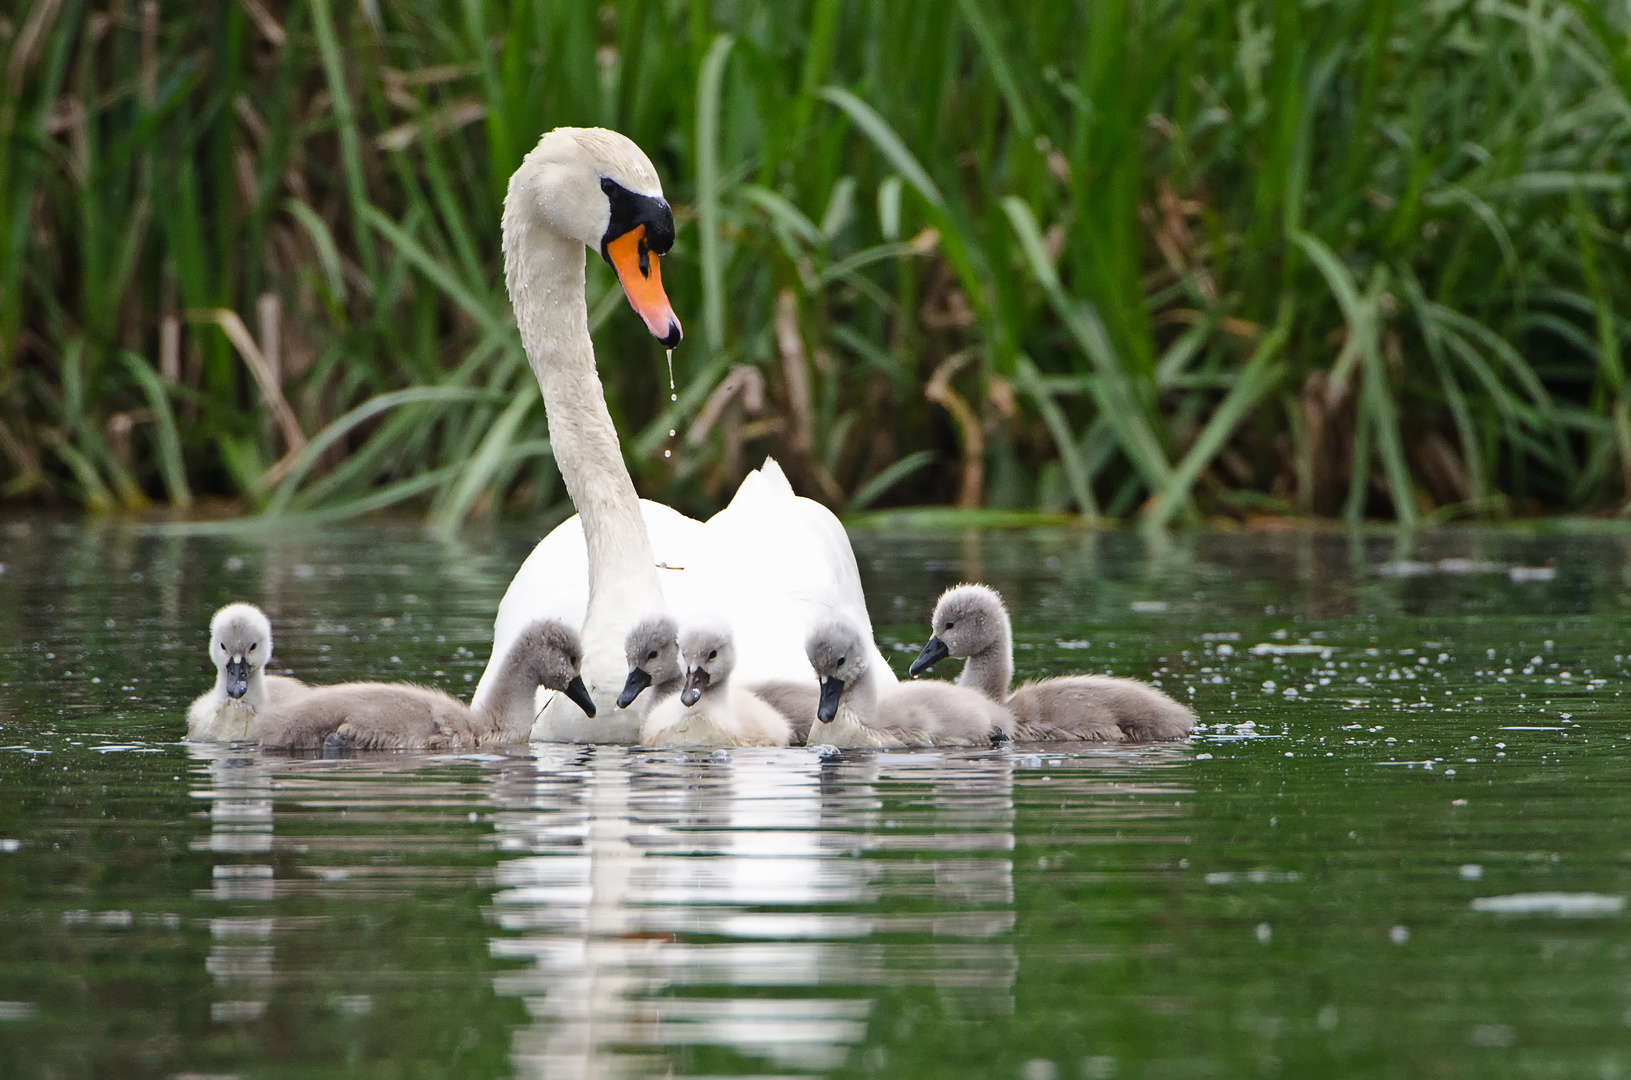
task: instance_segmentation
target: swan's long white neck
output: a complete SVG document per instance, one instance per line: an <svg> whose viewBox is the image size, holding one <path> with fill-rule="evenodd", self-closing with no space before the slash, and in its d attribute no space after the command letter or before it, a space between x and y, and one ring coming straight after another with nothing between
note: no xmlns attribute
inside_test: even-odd
<svg viewBox="0 0 1631 1080"><path fill-rule="evenodd" d="M584 244L552 231L538 210L535 197L516 189L531 178L525 168L513 178L503 222L506 280L523 344L543 396L554 458L583 525L588 557L588 604L582 635L584 651L582 674L598 709L612 714L626 675L622 640L639 614L662 608L662 594L639 502L604 398L587 323Z"/></svg>

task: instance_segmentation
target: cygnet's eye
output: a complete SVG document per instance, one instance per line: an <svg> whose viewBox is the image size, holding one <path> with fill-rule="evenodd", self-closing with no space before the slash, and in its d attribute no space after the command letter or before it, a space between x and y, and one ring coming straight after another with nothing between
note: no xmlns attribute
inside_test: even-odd
<svg viewBox="0 0 1631 1080"><path fill-rule="evenodd" d="M844 664L846 659L845 657L839 657L836 663L836 666L841 668Z"/></svg>
<svg viewBox="0 0 1631 1080"><path fill-rule="evenodd" d="M254 652L258 646L258 642L252 642L249 648L249 652Z"/></svg>
<svg viewBox="0 0 1631 1080"><path fill-rule="evenodd" d="M649 651L646 657L647 660L655 659L658 655L658 650L652 649L654 650Z"/></svg>
<svg viewBox="0 0 1631 1080"><path fill-rule="evenodd" d="M955 623L949 621L944 625L944 630L949 632L954 629Z"/></svg>
<svg viewBox="0 0 1631 1080"><path fill-rule="evenodd" d="M709 652L708 660L712 660L716 659L718 654L716 649Z"/></svg>

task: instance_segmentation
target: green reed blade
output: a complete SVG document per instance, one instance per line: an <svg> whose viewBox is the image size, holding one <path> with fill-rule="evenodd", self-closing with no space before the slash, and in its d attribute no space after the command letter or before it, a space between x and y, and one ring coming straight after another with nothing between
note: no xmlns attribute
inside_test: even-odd
<svg viewBox="0 0 1631 1080"><path fill-rule="evenodd" d="M932 451L923 450L907 455L888 466L857 489L844 509L845 514L861 513L898 484L934 462L935 456Z"/></svg>
<svg viewBox="0 0 1631 1080"><path fill-rule="evenodd" d="M340 441L355 428L373 417L402 405L413 404L440 404L496 400L497 396L482 390L456 386L432 386L406 389L379 395L349 411L313 436L294 461L265 509L266 516L275 516L287 505L304 477L327 449Z"/></svg>
<svg viewBox="0 0 1631 1080"><path fill-rule="evenodd" d="M1287 327L1281 324L1261 341L1242 371L1234 377L1233 385L1163 487L1156 491L1143 512L1146 527L1164 529L1189 495L1195 482L1227 443L1240 423L1281 377L1279 358L1289 336Z"/></svg>
<svg viewBox="0 0 1631 1080"><path fill-rule="evenodd" d="M373 278L376 272L376 261L368 234L365 212L371 208L363 166L358 124L348 85L329 0L307 0L337 129L347 196L350 206L356 251L366 276Z"/></svg>
<svg viewBox="0 0 1631 1080"><path fill-rule="evenodd" d="M487 430L479 447L456 476L456 482L436 513L435 528L442 535L450 536L455 534L477 498L501 466L510 460L509 454L515 443L517 430L529 412L540 406L540 400L524 393L516 396Z"/></svg>
<svg viewBox="0 0 1631 1080"><path fill-rule="evenodd" d="M1099 379L1094 385L1101 402L1101 411L1116 434L1118 443L1152 491L1163 490L1172 478L1171 466L1134 398L1126 378L1100 324L1089 308L1067 296L1047 255L1042 237L1028 206L1012 197L1003 200L1002 206L1021 243L1032 276L1045 291L1055 311L1098 373Z"/></svg>
<svg viewBox="0 0 1631 1080"><path fill-rule="evenodd" d="M699 70L696 97L696 141L698 226L701 266L705 340L711 353L719 353L725 343L723 268L720 229L721 196L719 130L721 107L721 94L725 65L734 41L729 34L720 34L711 44Z"/></svg>
<svg viewBox="0 0 1631 1080"><path fill-rule="evenodd" d="M153 413L156 432L156 446L161 472L172 505L184 509L191 505L192 500L178 428L164 383L144 358L127 350L119 353L126 367L141 389Z"/></svg>

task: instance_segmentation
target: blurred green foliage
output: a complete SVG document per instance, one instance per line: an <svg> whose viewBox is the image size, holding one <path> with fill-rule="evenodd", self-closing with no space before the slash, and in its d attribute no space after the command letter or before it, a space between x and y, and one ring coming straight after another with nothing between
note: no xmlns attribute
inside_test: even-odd
<svg viewBox="0 0 1631 1080"><path fill-rule="evenodd" d="M623 306L609 270L590 259L591 314L606 391L642 490L699 513L719 504L762 452L780 456L800 489L841 509L929 502L1184 521L1200 514L1310 513L1424 519L1623 507L1631 490L1631 424L1623 360L1631 58L1624 13L1588 0L1087 0L1077 3L914 0L809 0L803 3L245 0L212 4L28 0L0 19L0 484L9 500L59 499L99 509L219 497L271 514L339 517L407 503L450 531L472 514L565 512L540 400L521 352L502 283L498 224L508 176L542 131L565 124L614 126L644 146L662 173L681 228L663 277L690 335L674 356L675 401L661 351Z"/></svg>

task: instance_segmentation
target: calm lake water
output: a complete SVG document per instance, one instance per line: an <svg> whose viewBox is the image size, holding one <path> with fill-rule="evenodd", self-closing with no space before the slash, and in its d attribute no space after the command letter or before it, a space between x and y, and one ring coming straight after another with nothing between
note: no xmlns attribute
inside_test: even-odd
<svg viewBox="0 0 1631 1080"><path fill-rule="evenodd" d="M1631 535L1444 531L1402 541L1390 535L1182 535L1157 551L1134 534L861 532L854 536L881 642L904 673L940 588L966 578L999 586L1016 609L1020 675L1086 670L1145 676L1194 703L1203 724L1190 744L1145 747L1021 746L979 753L754 751L714 756L544 744L511 755L303 758L181 745L184 705L210 684L206 620L226 600L257 601L275 622L276 663L312 680L418 679L467 695L485 662L492 610L533 536L510 530L447 545L406 524L333 527L274 540L156 535L113 526L9 523L0 540L0 1077L1009 1077L1631 1077L1631 680Z"/></svg>

